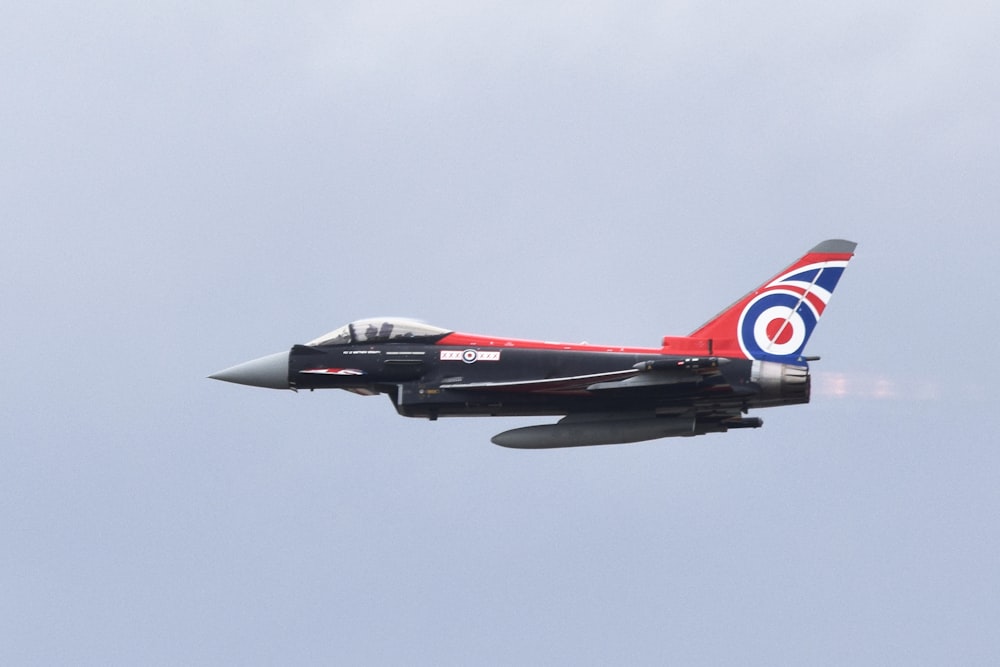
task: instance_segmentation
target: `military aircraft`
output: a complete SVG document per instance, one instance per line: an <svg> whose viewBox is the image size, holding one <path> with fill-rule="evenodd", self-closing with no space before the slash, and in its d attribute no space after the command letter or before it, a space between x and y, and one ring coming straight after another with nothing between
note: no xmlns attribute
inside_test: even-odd
<svg viewBox="0 0 1000 667"><path fill-rule="evenodd" d="M808 403L810 395L809 362L819 358L804 356L804 348L856 248L856 242L828 239L686 337L665 336L660 347L637 347L549 342L462 333L403 318L360 319L292 349L249 361L211 375L213 379L260 387L295 390L337 388L364 395L387 394L399 415L432 419L449 416L563 416L557 423L514 428L492 437L492 442L505 447L534 449L636 442L674 436L689 436L762 426L761 418L744 416L750 409Z"/></svg>

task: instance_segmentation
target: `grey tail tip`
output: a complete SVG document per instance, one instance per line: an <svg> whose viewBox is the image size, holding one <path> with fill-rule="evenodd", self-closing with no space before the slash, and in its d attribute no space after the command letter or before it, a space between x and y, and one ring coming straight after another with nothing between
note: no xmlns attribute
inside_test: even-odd
<svg viewBox="0 0 1000 667"><path fill-rule="evenodd" d="M858 244L856 242L840 239L829 239L820 243L811 249L810 252L819 253L843 253L850 254L854 252Z"/></svg>

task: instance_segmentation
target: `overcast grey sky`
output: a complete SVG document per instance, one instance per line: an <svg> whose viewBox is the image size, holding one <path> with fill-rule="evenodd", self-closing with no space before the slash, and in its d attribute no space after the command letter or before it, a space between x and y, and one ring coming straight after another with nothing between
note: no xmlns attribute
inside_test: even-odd
<svg viewBox="0 0 1000 667"><path fill-rule="evenodd" d="M994 419L997 212L1000 204L1000 9L991 2L664 3L114 3L21 2L5 7L0 25L0 138L2 399L0 403L0 661L4 664L996 664L1000 659L1000 460ZM355 318L394 313L465 331L548 339L655 346L664 334L684 334L822 239L851 238L860 247L810 345L817 385L812 405L762 411L763 429L623 446L540 452L508 451L489 444L490 435L531 420L406 420L386 400L335 392L295 394L209 382L209 372L307 340Z"/></svg>

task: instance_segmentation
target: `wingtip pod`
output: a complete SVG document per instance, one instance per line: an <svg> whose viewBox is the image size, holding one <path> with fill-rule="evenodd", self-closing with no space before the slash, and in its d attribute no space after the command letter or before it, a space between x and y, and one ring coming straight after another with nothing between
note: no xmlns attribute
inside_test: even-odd
<svg viewBox="0 0 1000 667"><path fill-rule="evenodd" d="M811 248L805 255L691 334L689 339L705 341L714 355L801 364L804 349L857 246L855 242L842 239L828 239Z"/></svg>

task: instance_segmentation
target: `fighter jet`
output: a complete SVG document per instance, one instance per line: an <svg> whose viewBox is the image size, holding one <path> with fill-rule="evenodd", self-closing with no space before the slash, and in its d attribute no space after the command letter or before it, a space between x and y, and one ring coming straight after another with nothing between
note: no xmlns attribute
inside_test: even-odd
<svg viewBox="0 0 1000 667"><path fill-rule="evenodd" d="M362 395L387 394L399 415L435 420L447 416L561 416L557 423L521 427L499 433L491 441L504 447L532 449L627 443L677 436L693 436L762 426L761 418L744 416L752 409L809 403L810 396L809 362L819 358L804 356L804 349L858 244L843 240L826 240L687 336L665 336L658 348L552 342L463 333L403 318L359 319L306 343L214 373L212 379L260 387L291 390L342 389Z"/></svg>

